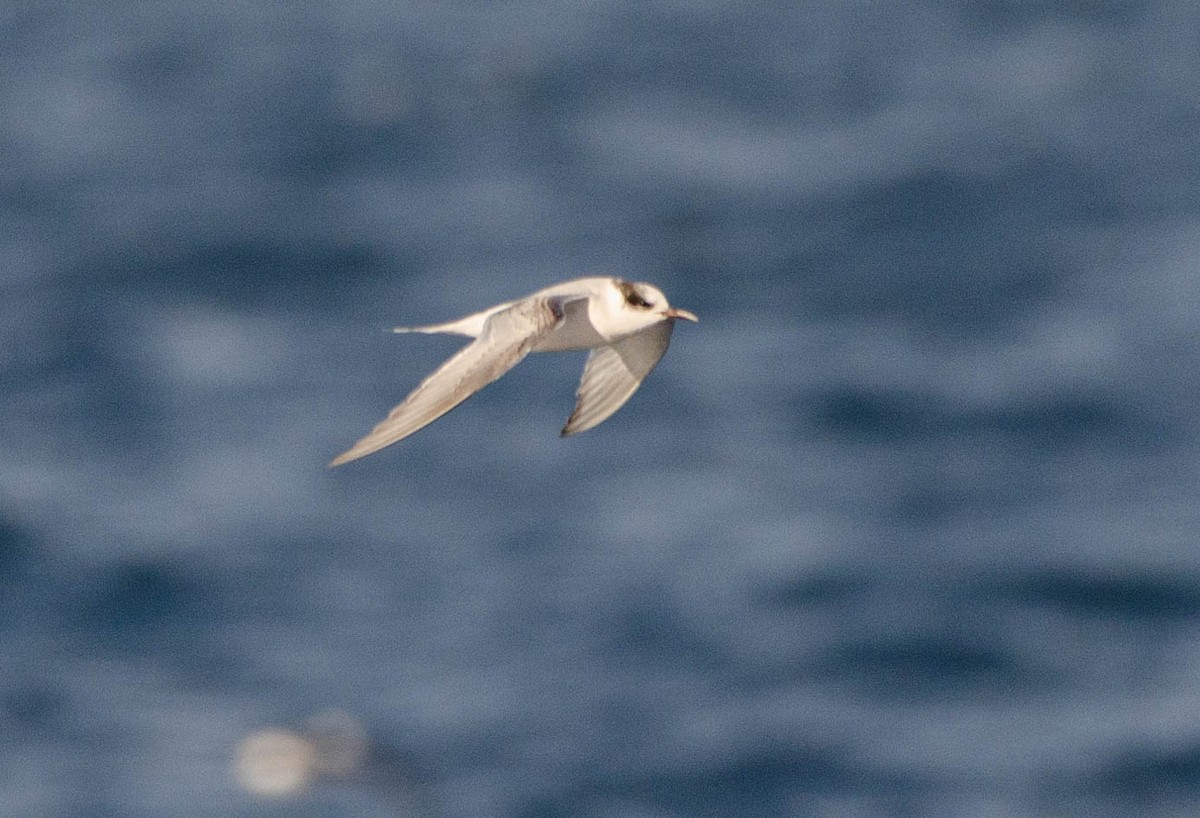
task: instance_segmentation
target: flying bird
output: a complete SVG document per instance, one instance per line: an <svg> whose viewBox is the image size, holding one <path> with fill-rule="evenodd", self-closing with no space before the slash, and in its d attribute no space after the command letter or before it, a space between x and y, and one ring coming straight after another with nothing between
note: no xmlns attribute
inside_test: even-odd
<svg viewBox="0 0 1200 818"><path fill-rule="evenodd" d="M588 277L553 285L517 300L505 302L452 321L431 325L394 328L399 333L455 334L474 339L427 377L367 435L330 462L330 468L357 459L397 442L423 428L507 372L531 352L590 350L577 391L575 407L560 434L567 436L590 429L614 414L631 396L667 350L675 320L698 321L693 312L671 307L662 291L647 283L635 283L608 277Z"/></svg>

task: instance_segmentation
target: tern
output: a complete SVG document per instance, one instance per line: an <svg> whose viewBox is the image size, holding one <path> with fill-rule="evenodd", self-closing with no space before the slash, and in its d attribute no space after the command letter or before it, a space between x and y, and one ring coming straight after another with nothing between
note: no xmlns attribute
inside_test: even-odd
<svg viewBox="0 0 1200 818"><path fill-rule="evenodd" d="M422 429L510 370L530 352L590 350L576 394L576 404L560 434L566 437L600 425L627 401L666 352L676 319L698 321L694 313L670 306L663 292L651 284L608 277L588 277L556 284L516 300L505 302L452 321L430 325L394 328L394 332L462 335L474 339L427 377L368 434L330 462L330 468L369 455Z"/></svg>

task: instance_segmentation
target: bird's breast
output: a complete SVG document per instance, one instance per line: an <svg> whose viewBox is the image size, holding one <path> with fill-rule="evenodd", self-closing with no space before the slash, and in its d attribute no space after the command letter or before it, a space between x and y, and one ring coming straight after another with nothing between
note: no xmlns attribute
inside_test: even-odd
<svg viewBox="0 0 1200 818"><path fill-rule="evenodd" d="M565 322L543 338L534 346L533 351L538 352L561 351L590 349L607 344L608 340L595 331L591 324L587 322L581 322L575 323Z"/></svg>
<svg viewBox="0 0 1200 818"><path fill-rule="evenodd" d="M533 347L533 351L540 352L590 349L608 344L609 340L598 332L590 319L587 300L580 300L566 304L563 319L556 329L546 335Z"/></svg>

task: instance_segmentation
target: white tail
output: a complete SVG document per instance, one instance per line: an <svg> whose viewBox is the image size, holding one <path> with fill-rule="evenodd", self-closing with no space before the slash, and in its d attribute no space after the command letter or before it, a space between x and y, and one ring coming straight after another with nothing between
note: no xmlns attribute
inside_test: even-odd
<svg viewBox="0 0 1200 818"><path fill-rule="evenodd" d="M453 334L477 339L481 333L488 318L495 313L510 306L513 302L507 302L452 321L437 324L406 327L396 327L391 330L395 333Z"/></svg>

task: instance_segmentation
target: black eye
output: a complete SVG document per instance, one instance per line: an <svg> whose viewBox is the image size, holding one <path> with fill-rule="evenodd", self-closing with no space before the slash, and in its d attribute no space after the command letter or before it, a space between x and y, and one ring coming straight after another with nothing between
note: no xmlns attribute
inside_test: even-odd
<svg viewBox="0 0 1200 818"><path fill-rule="evenodd" d="M626 300L629 305L636 308L645 309L650 309L653 305L647 301L635 291L629 290L626 295Z"/></svg>

